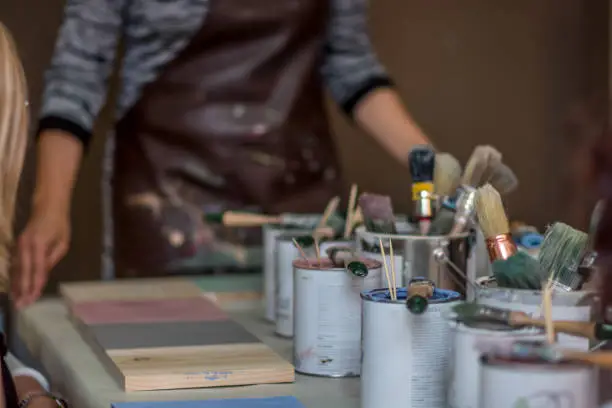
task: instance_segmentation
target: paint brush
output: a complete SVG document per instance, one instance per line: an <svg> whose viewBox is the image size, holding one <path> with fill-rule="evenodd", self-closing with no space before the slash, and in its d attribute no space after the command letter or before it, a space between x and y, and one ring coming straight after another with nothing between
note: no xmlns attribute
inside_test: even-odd
<svg viewBox="0 0 612 408"><path fill-rule="evenodd" d="M476 212L479 223L485 237L490 260L491 260L493 273L499 287L522 289L541 289L539 267L538 262L528 254L518 250L510 234L509 222L504 209L500 194L491 185L487 184L477 190Z"/></svg>
<svg viewBox="0 0 612 408"><path fill-rule="evenodd" d="M298 250L300 254L300 255L310 266L310 263L303 249L296 238L292 239L294 245Z"/></svg>
<svg viewBox="0 0 612 408"><path fill-rule="evenodd" d="M465 185L458 188L456 197L445 200L441 209L432 223L428 235L448 235L452 236L465 232L474 222L477 190L469 186ZM450 209L454 206L454 211Z"/></svg>
<svg viewBox="0 0 612 408"><path fill-rule="evenodd" d="M438 202L436 214L432 221L427 234L431 236L436 236L447 235L450 231L454 222L457 196L461 193L459 185L461 178L462 169L458 161L452 155L445 153L436 154L434 177L434 191Z"/></svg>
<svg viewBox="0 0 612 408"><path fill-rule="evenodd" d="M362 193L359 199L359 205L362 210L364 222L367 231L376 233L391 234L396 234L395 218L393 212L392 202L390 197L381 195L366 193Z"/></svg>
<svg viewBox="0 0 612 408"><path fill-rule="evenodd" d="M406 307L414 314L422 314L428 309L428 299L433 296L435 288L435 284L430 280L423 278L414 278L410 280L407 289Z"/></svg>
<svg viewBox="0 0 612 408"><path fill-rule="evenodd" d="M420 232L424 235L428 232L431 221L434 216L435 207L434 192L434 176L436 155L432 147L428 146L416 146L410 151L408 159L410 171L412 178L412 189L413 217L419 225Z"/></svg>
<svg viewBox="0 0 612 408"><path fill-rule="evenodd" d="M556 346L546 345L539 342L531 341L499 341L499 339L480 339L475 343L475 347L480 353L487 354L492 354L502 357L516 359L524 359L528 361L533 361L533 359L540 359L552 363L558 363L564 361L573 361L585 363L601 368L612 369L612 352L606 351L594 351L586 352L574 350L563 349Z"/></svg>
<svg viewBox="0 0 612 408"><path fill-rule="evenodd" d="M286 213L278 215L269 215L245 212L237 211L227 211L218 213L207 213L204 217L207 223L221 224L227 227L237 228L260 227L266 225L275 224L282 225L286 227L305 228L312 228L314 223L312 217L304 216L304 214L298 214Z"/></svg>
<svg viewBox="0 0 612 408"><path fill-rule="evenodd" d="M497 190L503 195L508 194L517 189L519 184L518 179L515 173L508 166L503 163L499 163L493 167L491 173L484 179L489 183Z"/></svg>
<svg viewBox="0 0 612 408"><path fill-rule="evenodd" d="M347 210L347 216L346 216L344 232L343 236L345 239L349 239L352 231L353 223L353 219L358 190L357 189L357 185L353 184L350 191L349 200Z"/></svg>
<svg viewBox="0 0 612 408"><path fill-rule="evenodd" d="M499 324L511 327L522 327L531 326L545 328L547 322L542 318L534 318L523 312L493 307L473 302L466 302L453 307L453 320L467 324L482 323L488 323ZM573 321L554 321L554 331L560 333L568 334L590 339L592 341L606 341L612 339L612 325L602 323Z"/></svg>
<svg viewBox="0 0 612 408"><path fill-rule="evenodd" d="M501 163L501 153L491 146L477 146L468 160L461 181L461 185L468 185L474 187L478 187L482 185L484 175L488 168L491 168Z"/></svg>
<svg viewBox="0 0 612 408"><path fill-rule="evenodd" d="M434 180L434 192L437 197L447 197L453 195L460 184L462 171L461 165L455 157L448 153L437 153L435 157Z"/></svg>
<svg viewBox="0 0 612 408"><path fill-rule="evenodd" d="M578 290L584 282L584 278L579 272L580 267L587 254L587 248L589 243L589 239L587 234L561 222L557 222L548 228L545 233L538 257L538 261L540 265L541 280L547 280L552 277L554 287L559 287L564 290Z"/></svg>
<svg viewBox="0 0 612 408"><path fill-rule="evenodd" d="M357 254L349 248L341 246L331 246L326 251L328 257L335 267L341 268L343 267L354 276L359 277L367 277L369 273L369 270L366 264L360 260Z"/></svg>

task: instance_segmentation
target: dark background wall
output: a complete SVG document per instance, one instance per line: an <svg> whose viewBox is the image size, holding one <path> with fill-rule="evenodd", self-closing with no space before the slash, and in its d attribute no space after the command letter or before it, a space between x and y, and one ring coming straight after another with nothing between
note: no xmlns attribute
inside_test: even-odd
<svg viewBox="0 0 612 408"><path fill-rule="evenodd" d="M408 107L439 148L451 152L464 162L476 144L492 144L504 153L504 158L516 171L521 181L521 189L506 200L511 216L541 226L559 219L584 228L590 198L572 174L585 144L585 135L567 125L572 110L581 105L596 91L608 92L608 0L376 0L371 2L371 33L380 57L394 77ZM54 280L91 279L99 276L100 228L100 162L104 133L111 119L107 108L100 121L96 139L81 172L73 208L73 244L70 254L54 273ZM42 74L51 54L57 29L61 21L63 0L1 0L0 18L14 33L26 67L34 112L38 109L43 82ZM349 179L358 183L361 189L391 194L398 209L406 209L409 201L407 170L392 162L377 145L354 128L332 108L334 123ZM27 217L33 178L33 163L30 151L21 196L19 228Z"/></svg>

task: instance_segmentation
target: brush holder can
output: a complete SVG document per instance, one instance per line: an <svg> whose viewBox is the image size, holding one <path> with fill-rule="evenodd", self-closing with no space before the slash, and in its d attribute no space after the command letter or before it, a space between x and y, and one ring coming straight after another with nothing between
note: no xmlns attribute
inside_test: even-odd
<svg viewBox="0 0 612 408"><path fill-rule="evenodd" d="M275 333L279 336L289 338L293 338L294 287L293 261L303 257L300 252L292 240L301 237L293 232L281 235L277 239L276 298L276 329ZM301 247L307 257L315 257L315 252L314 245L301 245Z"/></svg>
<svg viewBox="0 0 612 408"><path fill-rule="evenodd" d="M518 340L546 340L541 330L531 329L512 330L503 326L485 325L467 325L450 322L453 334L453 348L451 360L450 379L450 385L448 395L448 408L479 408L480 388L480 353L476 346L481 342L492 342Z"/></svg>
<svg viewBox="0 0 612 408"><path fill-rule="evenodd" d="M447 396L449 360L452 345L451 328L445 317L460 300L461 296L457 292L439 289L435 290L433 296L428 299L429 305L423 314L415 314L406 307L406 288L397 288L397 301L391 301L388 289L379 289L361 293L363 307L361 394L361 408L379 408L383 407L406 408L447 408Z"/></svg>
<svg viewBox="0 0 612 408"><path fill-rule="evenodd" d="M402 277L400 281L403 286L413 278L422 276L434 282L439 288L458 291L469 300L475 295L473 286L476 276L476 263L469 259L474 256L474 233L470 232L454 236L426 236L406 234L384 234L368 232L363 226L356 230L357 248L358 252L364 256L382 261L379 239L382 241L387 259L389 263L389 241L391 241L394 252L396 267L396 273ZM397 263L401 263L401 268L397 268Z"/></svg>
<svg viewBox="0 0 612 408"><path fill-rule="evenodd" d="M487 248L485 237L480 228L474 228L475 240L474 256L469 257L469 262L474 264L468 266L468 270L474 270L476 279L493 275L492 274L492 266Z"/></svg>
<svg viewBox="0 0 612 408"><path fill-rule="evenodd" d="M264 277L264 315L265 319L271 322L275 322L276 316L276 263L277 259L276 252L276 238L284 234L293 233L300 235L310 234L317 224L321 216L313 214L311 215L304 215L304 221L308 222L312 221L312 229L300 229L290 228L279 225L265 225L262 229L262 236L264 255L263 261Z"/></svg>
<svg viewBox="0 0 612 408"><path fill-rule="evenodd" d="M502 288L483 288L478 290L476 302L489 306L523 312L535 317L542 317L542 291L525 290ZM591 320L594 296L591 292L578 291L574 292L553 292L552 297L552 319L557 320L577 321L586 322ZM558 334L558 341L563 347L586 351L589 349L589 340L584 338L565 334Z"/></svg>
<svg viewBox="0 0 612 408"><path fill-rule="evenodd" d="M597 371L594 367L583 364L563 361L556 363L551 363L535 357L525 358L489 355L481 357L480 395L478 408L575 408L598 408L598 392Z"/></svg>
<svg viewBox="0 0 612 408"><path fill-rule="evenodd" d="M368 269L368 276L356 276L345 268L335 267L329 259L322 259L320 264L316 259L305 260L298 259L293 262L295 291L294 304L294 363L296 372L304 374L328 377L342 377L359 376L361 369L361 328L362 318L360 292L377 288L380 280L381 266L380 262L369 259L359 259Z"/></svg>
<svg viewBox="0 0 612 408"><path fill-rule="evenodd" d="M328 248L335 247L340 247L347 248L351 250L356 250L356 244L354 239L338 239L334 240L327 240L319 242L319 248L321 257L328 257L326 252Z"/></svg>

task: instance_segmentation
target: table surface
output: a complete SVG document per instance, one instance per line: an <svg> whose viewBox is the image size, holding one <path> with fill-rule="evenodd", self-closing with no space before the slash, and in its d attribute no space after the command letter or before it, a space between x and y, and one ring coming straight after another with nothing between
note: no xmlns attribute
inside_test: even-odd
<svg viewBox="0 0 612 408"><path fill-rule="evenodd" d="M357 408L359 404L359 378L341 379L319 378L296 374L296 382L292 384L279 384L185 390L139 392L125 393L107 373L101 363L73 326L64 303L58 299L44 299L19 314L17 324L19 334L32 356L39 361L49 374L53 387L69 399L76 408L109 408L112 402L143 401L203 400L209 399L265 397L287 395L295 396L308 408ZM263 321L259 309L248 311L230 311L232 317L286 359L290 361L292 353L292 342L275 336L273 325Z"/></svg>

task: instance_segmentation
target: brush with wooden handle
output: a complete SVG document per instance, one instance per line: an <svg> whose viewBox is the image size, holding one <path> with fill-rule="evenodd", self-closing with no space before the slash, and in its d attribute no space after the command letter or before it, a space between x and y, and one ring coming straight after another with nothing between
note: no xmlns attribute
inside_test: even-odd
<svg viewBox="0 0 612 408"><path fill-rule="evenodd" d="M347 213L345 222L345 226L343 236L344 239L349 239L353 229L353 221L357 196L358 189L356 184L353 184L351 187L347 209Z"/></svg>
<svg viewBox="0 0 612 408"><path fill-rule="evenodd" d="M492 265L492 270L499 287L522 289L532 289L539 290L541 285L538 261L525 252L519 251L510 234L510 227L500 195L492 186L487 184L477 190L476 209L477 218L486 240L487 248Z"/></svg>
<svg viewBox="0 0 612 408"><path fill-rule="evenodd" d="M368 232L388 234L396 234L395 217L393 211L392 202L390 197L376 194L364 193L359 198L359 205L363 212L364 223Z"/></svg>
<svg viewBox="0 0 612 408"><path fill-rule="evenodd" d="M475 342L475 348L482 354L505 358L518 359L523 359L530 362L537 358L552 363L556 363L564 361L573 361L585 363L601 368L612 369L612 352L606 351L595 351L587 352L567 349L563 349L558 346L542 344L534 341L515 341L517 340L503 341L482 338Z"/></svg>
<svg viewBox="0 0 612 408"><path fill-rule="evenodd" d="M539 251L538 260L540 264L541 280L547 280L552 276L553 287L559 288L566 291L573 290L579 290L585 281L586 276L583 276L581 267L586 259L590 259L592 253L588 250L589 238L587 234L561 222L557 222L550 226L545 233L543 241Z"/></svg>
<svg viewBox="0 0 612 408"><path fill-rule="evenodd" d="M533 318L523 312L493 307L472 302L466 302L453 307L453 319L467 324L480 322L489 323L496 323L513 327L533 326L538 327L545 328L547 322L542 318ZM592 322L566 321L553 321L554 331L566 334L587 338L593 341L604 341L612 339L612 325Z"/></svg>
<svg viewBox="0 0 612 408"><path fill-rule="evenodd" d="M428 146L417 146L410 151L408 159L410 171L412 178L412 187L413 217L418 224L421 234L425 235L428 231L432 220L435 214L434 183L435 160L436 154L432 147Z"/></svg>
<svg viewBox="0 0 612 408"><path fill-rule="evenodd" d="M508 194L512 192L518 188L519 183L518 179L516 175L510 167L503 163L499 163L493 167L489 173L485 177L485 181L491 184L497 190L503 195Z"/></svg>

